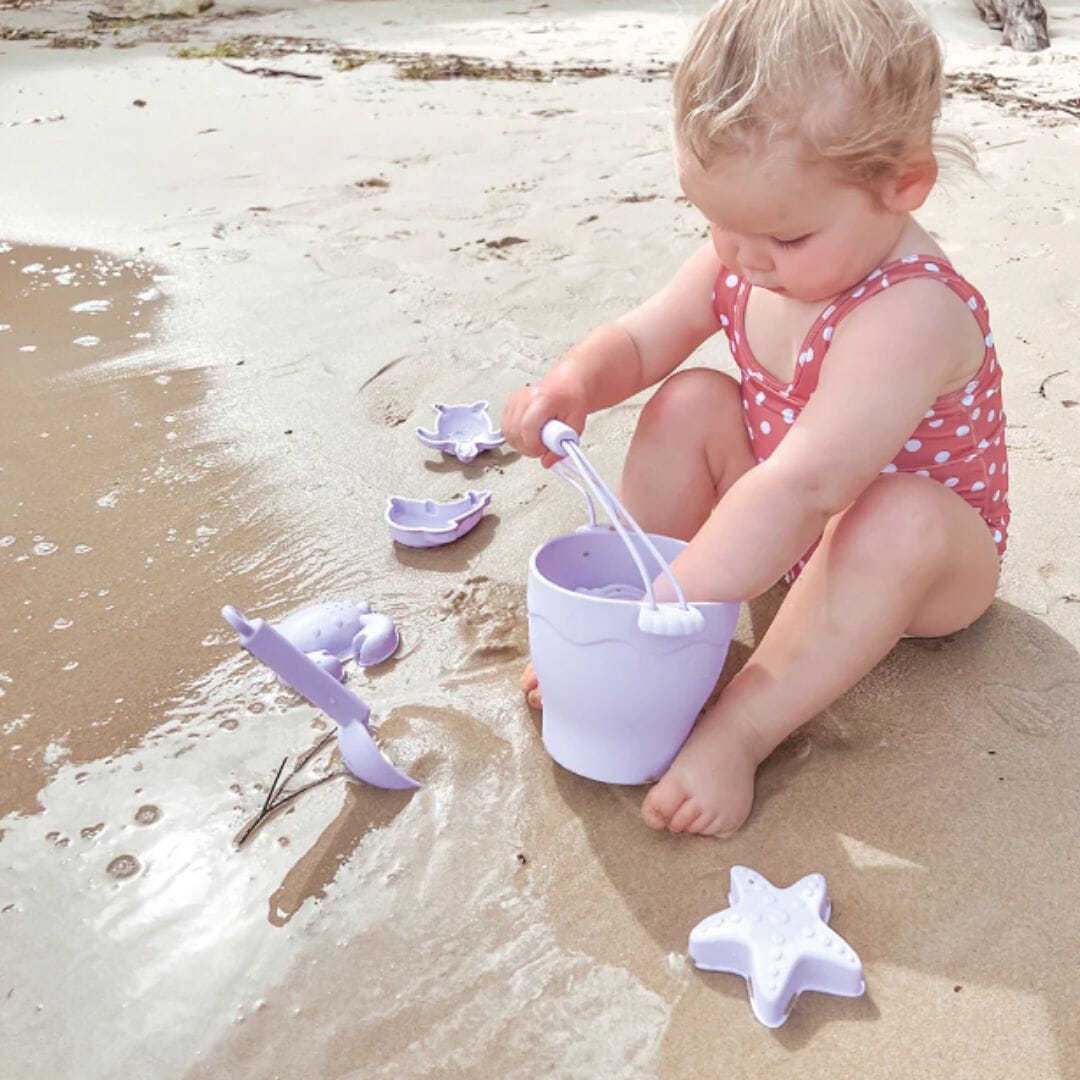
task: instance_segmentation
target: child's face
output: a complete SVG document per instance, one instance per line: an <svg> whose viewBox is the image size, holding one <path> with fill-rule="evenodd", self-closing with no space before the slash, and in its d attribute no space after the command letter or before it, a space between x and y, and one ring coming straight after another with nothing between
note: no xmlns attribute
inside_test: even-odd
<svg viewBox="0 0 1080 1080"><path fill-rule="evenodd" d="M679 159L679 178L686 196L708 220L714 245L721 262L747 279L751 284L807 303L831 298L861 280L886 258L898 240L907 215L879 205L866 190L842 183L823 165L801 162L790 145L780 144L766 154L734 153L721 158L705 170L686 154Z"/></svg>

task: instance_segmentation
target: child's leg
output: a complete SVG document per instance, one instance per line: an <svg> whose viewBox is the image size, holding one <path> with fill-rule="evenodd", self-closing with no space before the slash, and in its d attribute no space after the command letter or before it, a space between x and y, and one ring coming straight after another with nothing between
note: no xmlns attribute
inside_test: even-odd
<svg viewBox="0 0 1080 1080"><path fill-rule="evenodd" d="M732 484L756 463L748 436L739 384L729 376L709 369L691 369L669 378L643 409L626 459L620 489L621 499L644 530L689 541L707 520L717 502Z"/></svg>
<svg viewBox="0 0 1080 1080"><path fill-rule="evenodd" d="M932 480L906 476L881 477L846 511L834 518L755 652L708 712L702 716L668 772L650 791L642 808L645 821L654 828L724 835L738 829L751 809L755 767L785 737L829 705L864 676L890 651L904 631L916 636L939 636L960 630L982 614L992 601L998 578L998 555L986 524L959 496Z"/></svg>
<svg viewBox="0 0 1080 1080"><path fill-rule="evenodd" d="M687 540L699 530L724 492L756 462L748 438L738 382L726 375L709 369L690 369L670 377L643 408L625 464L621 487L622 499L643 529ZM538 708L541 703L535 673L529 663L520 681L531 705Z"/></svg>

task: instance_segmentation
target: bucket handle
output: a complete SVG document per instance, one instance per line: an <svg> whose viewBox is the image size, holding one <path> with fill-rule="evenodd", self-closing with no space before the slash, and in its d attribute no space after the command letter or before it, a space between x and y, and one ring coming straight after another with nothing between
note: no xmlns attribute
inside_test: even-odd
<svg viewBox="0 0 1080 1080"><path fill-rule="evenodd" d="M585 501L589 518L589 527L594 529L598 527L598 517L593 499L587 487L578 481L579 474L575 468L563 459L552 466L552 471L579 493Z"/></svg>
<svg viewBox="0 0 1080 1080"><path fill-rule="evenodd" d="M572 462L577 476L594 495L623 541L640 575L645 592L645 601L639 607L638 626L643 632L667 636L681 636L700 632L705 626L704 614L688 603L679 580L650 539L607 486L580 447L578 432L559 421L551 419L541 429L541 440L548 449ZM677 604L657 605L651 579L637 548L626 531L624 520L656 561L671 583L677 596ZM588 504L591 523L596 524L595 510L591 499L578 483L569 476L570 464L561 461L555 466L561 478L567 480L584 495Z"/></svg>

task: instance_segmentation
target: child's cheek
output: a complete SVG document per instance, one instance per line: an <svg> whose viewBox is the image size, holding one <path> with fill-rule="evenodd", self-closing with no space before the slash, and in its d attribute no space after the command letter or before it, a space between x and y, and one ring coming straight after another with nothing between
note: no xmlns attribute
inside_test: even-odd
<svg viewBox="0 0 1080 1080"><path fill-rule="evenodd" d="M794 258L790 260L791 270L795 273L804 278L808 276L820 276L823 266L829 266L828 258L823 259L821 255L814 252L811 247L797 252Z"/></svg>
<svg viewBox="0 0 1080 1080"><path fill-rule="evenodd" d="M721 263L729 267L733 265L734 257L735 252L732 245L721 231L713 227L710 230L713 246Z"/></svg>

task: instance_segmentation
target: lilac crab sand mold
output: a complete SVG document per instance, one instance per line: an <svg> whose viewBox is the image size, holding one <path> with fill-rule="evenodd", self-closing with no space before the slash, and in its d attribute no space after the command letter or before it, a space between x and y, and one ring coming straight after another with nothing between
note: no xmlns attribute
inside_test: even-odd
<svg viewBox="0 0 1080 1080"><path fill-rule="evenodd" d="M827 925L831 910L825 878L819 874L809 874L785 889L778 889L756 871L737 865L731 868L729 908L705 918L691 930L688 951L697 968L741 975L747 982L751 1008L756 1018L770 1029L783 1025L800 993L813 991L848 997L861 997L865 989L861 960L849 944Z"/></svg>
<svg viewBox="0 0 1080 1080"><path fill-rule="evenodd" d="M289 615L277 624L277 631L316 664L339 681L344 678L343 662L353 660L362 667L373 666L383 662L393 655L400 643L395 623L388 616L374 612L367 602L339 601L326 601L309 605Z"/></svg>
<svg viewBox="0 0 1080 1080"><path fill-rule="evenodd" d="M420 787L418 783L394 766L376 745L368 729L370 709L360 698L337 681L272 625L259 618L249 620L235 608L227 606L222 609L222 616L237 633L242 646L274 671L279 678L334 721L337 726L337 745L346 766L353 775L364 782L376 787L399 790Z"/></svg>
<svg viewBox="0 0 1080 1080"><path fill-rule="evenodd" d="M426 548L448 544L461 538L477 525L491 501L492 492L485 491L470 491L461 499L445 503L399 497L389 497L385 514L385 518L391 538L401 545L416 548Z"/></svg>
<svg viewBox="0 0 1080 1080"><path fill-rule="evenodd" d="M488 401L481 401L470 404L449 405L437 402L434 406L437 416L435 432L418 427L415 432L420 441L425 445L456 457L460 463L470 463L482 452L501 445L505 440L500 430L495 428L487 411Z"/></svg>

